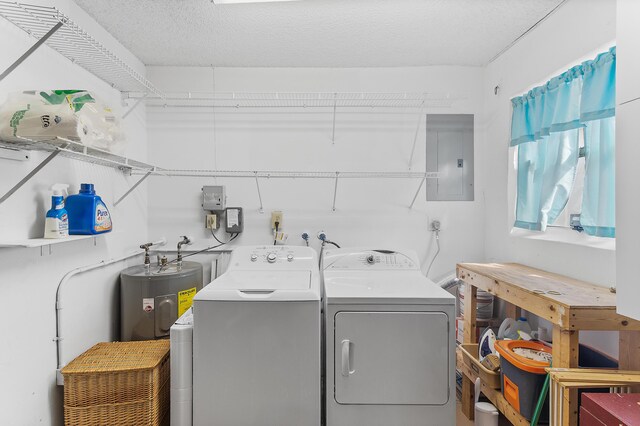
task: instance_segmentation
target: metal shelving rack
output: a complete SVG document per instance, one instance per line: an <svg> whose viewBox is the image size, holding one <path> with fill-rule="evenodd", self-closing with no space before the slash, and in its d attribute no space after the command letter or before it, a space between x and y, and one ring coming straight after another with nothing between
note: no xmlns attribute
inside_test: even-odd
<svg viewBox="0 0 640 426"><path fill-rule="evenodd" d="M188 92L166 94L157 89L151 82L99 42L56 8L44 6L0 0L0 15L35 38L36 43L0 75L0 81L13 71L44 43L123 93L123 98L132 100L133 104L123 118L144 101L150 107L177 107L245 110L250 111L279 108L299 108L309 111L330 111L333 115L333 127L331 140L335 141L336 117L338 110L347 110L355 112L379 109L389 109L416 113L417 122L408 172L327 172L259 171L174 170L162 169L152 165L86 146L78 142L60 138L45 140L22 139L18 142L0 141L0 148L50 152L49 156L44 160L0 199L0 205L54 158L59 155L77 160L116 168L126 173L143 176L113 204L120 203L147 178L152 175L247 178L255 179L262 211L262 198L260 192L259 179L280 178L297 178L334 179L333 211L335 207L336 194L339 180L344 178L419 179L420 183L409 208L413 206L426 179L437 178L437 173L411 171L417 138L426 108L449 108L453 102L464 98L445 94L400 92L394 93L348 92L222 92L218 93Z"/></svg>
<svg viewBox="0 0 640 426"><path fill-rule="evenodd" d="M128 173L134 170L150 170L155 169L155 166L106 151L88 146L76 141L59 137L51 139L44 139L40 140L21 138L19 142L14 142L0 141L0 147L10 149L23 149L31 151L42 151L55 153L65 157L104 166L113 167Z"/></svg>
<svg viewBox="0 0 640 426"><path fill-rule="evenodd" d="M0 141L0 148L4 148L14 150L22 149L32 151L43 151L50 154L19 182L15 185L4 195L0 199L0 205L6 200L45 166L58 155L69 158L98 165L116 168L127 174L132 174L134 170L138 172L144 172L145 176L139 181L125 194L116 202L116 205L120 202L147 177L153 172L159 172L160 169L149 164L118 155L99 149L90 147L79 142L57 137L58 138L38 140L22 138L14 142Z"/></svg>
<svg viewBox="0 0 640 426"><path fill-rule="evenodd" d="M199 177L222 178L250 178L255 180L258 198L260 205L259 211L263 213L263 205L260 187L260 179L334 179L333 201L332 210L336 211L336 201L339 179L419 179L419 185L409 207L412 208L426 180L427 179L438 179L438 172L357 172L353 171L349 172L305 171L233 171L213 170L191 169L163 169L160 171L152 171L148 172L144 175L145 179L150 174L158 174L171 177ZM138 171L133 174L143 174Z"/></svg>
<svg viewBox="0 0 640 426"><path fill-rule="evenodd" d="M46 44L74 63L79 65L120 91L143 91L159 98L165 97L152 83L81 28L67 16L54 7L50 7L16 2L0 1L0 15L33 37L37 42L0 75L0 82L11 73L42 45ZM119 203L153 171L158 168L145 163L86 146L78 142L62 138L43 140L21 138L13 141L0 141L0 147L13 150L45 151L51 153L0 199L0 204L6 200L45 166L58 155L77 160L116 168L126 173L131 173L132 169L149 173L138 182L115 203Z"/></svg>
<svg viewBox="0 0 640 426"><path fill-rule="evenodd" d="M445 94L405 92L214 92L169 92L163 97L139 93L125 93L125 98L138 100L145 99L148 106L157 107L225 108L243 109L276 108L303 108L311 110L317 108L329 109L338 108L364 108L368 109L381 108L420 109L427 107L440 108L449 108L454 101L463 99L462 97Z"/></svg>
<svg viewBox="0 0 640 426"><path fill-rule="evenodd" d="M152 94L162 99L165 95L157 89L151 82L81 28L67 16L54 7L50 7L6 1L0 1L0 15L32 36L37 40L36 44L0 76L0 81L5 77L41 45L45 43L73 62L79 65L122 92L139 91Z"/></svg>

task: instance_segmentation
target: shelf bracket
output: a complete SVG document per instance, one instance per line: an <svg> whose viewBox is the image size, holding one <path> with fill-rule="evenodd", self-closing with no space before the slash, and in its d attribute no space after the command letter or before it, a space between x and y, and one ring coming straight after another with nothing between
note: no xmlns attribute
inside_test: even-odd
<svg viewBox="0 0 640 426"><path fill-rule="evenodd" d="M333 113L333 117L332 134L332 143L335 143L336 120L337 100L337 93L334 93Z"/></svg>
<svg viewBox="0 0 640 426"><path fill-rule="evenodd" d="M335 175L335 182L334 187L333 202L332 211L336 212L336 201L338 184L339 172L336 172Z"/></svg>
<svg viewBox="0 0 640 426"><path fill-rule="evenodd" d="M412 209L419 194L428 176L425 173L425 176L422 180L421 178L420 184L417 190L409 207L409 209Z"/></svg>
<svg viewBox="0 0 640 426"><path fill-rule="evenodd" d="M423 109L425 101L426 100L423 100L420 107L420 112L418 115L418 123L417 123L415 132L414 137L411 153L409 160L408 165L409 170L411 170L413 162L414 155L420 128L421 128L422 120L424 113Z"/></svg>
<svg viewBox="0 0 640 426"><path fill-rule="evenodd" d="M255 179L257 190L259 200L260 208L259 206L259 211L261 214L264 213L263 203L262 200L260 188L258 178L258 172L254 172L255 174Z"/></svg>
<svg viewBox="0 0 640 426"><path fill-rule="evenodd" d="M116 206L121 202L132 192L145 180L155 171L155 168L154 168L150 170L140 179L124 194L116 201L115 200L114 206Z"/></svg>
<svg viewBox="0 0 640 426"><path fill-rule="evenodd" d="M59 22L42 37L30 48L19 58L4 71L0 76L0 82L6 77L25 60L33 53L43 44L59 29L63 26L63 22Z"/></svg>
<svg viewBox="0 0 640 426"><path fill-rule="evenodd" d="M5 201L12 195L21 187L26 183L52 160L59 154L61 153L61 149L56 149L55 151L51 152L51 154L39 164L20 181L15 185L4 195L0 199L0 205Z"/></svg>
<svg viewBox="0 0 640 426"><path fill-rule="evenodd" d="M124 120L124 119L138 107L149 95L149 93L148 92L143 95L143 96L136 100L136 101L131 108L124 113L121 118Z"/></svg>

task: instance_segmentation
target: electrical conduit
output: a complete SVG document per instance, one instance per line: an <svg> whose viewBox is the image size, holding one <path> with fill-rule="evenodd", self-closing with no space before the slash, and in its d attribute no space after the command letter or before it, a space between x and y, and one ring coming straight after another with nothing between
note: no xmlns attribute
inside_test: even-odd
<svg viewBox="0 0 640 426"><path fill-rule="evenodd" d="M62 329L60 312L63 307L61 300L61 291L63 286L72 278L78 274L90 271L124 261L144 253L144 251L139 249L129 254L120 257L107 260L103 260L98 263L76 268L65 274L59 283L56 292L56 335L55 339L57 350L57 359L56 380L58 385L64 385L63 378L61 373L63 356L62 343L63 339L61 331ZM154 246L163 245L168 241L164 238L153 243Z"/></svg>

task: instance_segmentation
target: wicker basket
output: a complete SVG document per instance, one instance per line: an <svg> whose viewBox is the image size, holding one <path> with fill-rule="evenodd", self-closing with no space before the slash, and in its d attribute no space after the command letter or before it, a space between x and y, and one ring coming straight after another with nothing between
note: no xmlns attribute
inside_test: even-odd
<svg viewBox="0 0 640 426"><path fill-rule="evenodd" d="M169 398L169 340L164 340L150 341L99 343L82 354L62 369L64 380L64 409L65 425L95 426L100 425L139 426L148 425L159 426L168 418Z"/></svg>

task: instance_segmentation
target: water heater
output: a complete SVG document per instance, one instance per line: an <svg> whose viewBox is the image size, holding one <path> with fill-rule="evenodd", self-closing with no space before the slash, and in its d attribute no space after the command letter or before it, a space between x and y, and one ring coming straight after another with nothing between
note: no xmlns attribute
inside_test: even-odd
<svg viewBox="0 0 640 426"><path fill-rule="evenodd" d="M140 246L146 250L145 259L145 264L131 267L121 272L121 280L120 284L121 292L121 341L150 340L169 336L170 328L179 317L191 307L193 296L202 288L203 278L203 268L201 264L196 262L184 262L180 253L180 245L185 244L184 240L179 245L177 261L171 262L164 262L158 265L150 265L148 250L150 245Z"/></svg>

